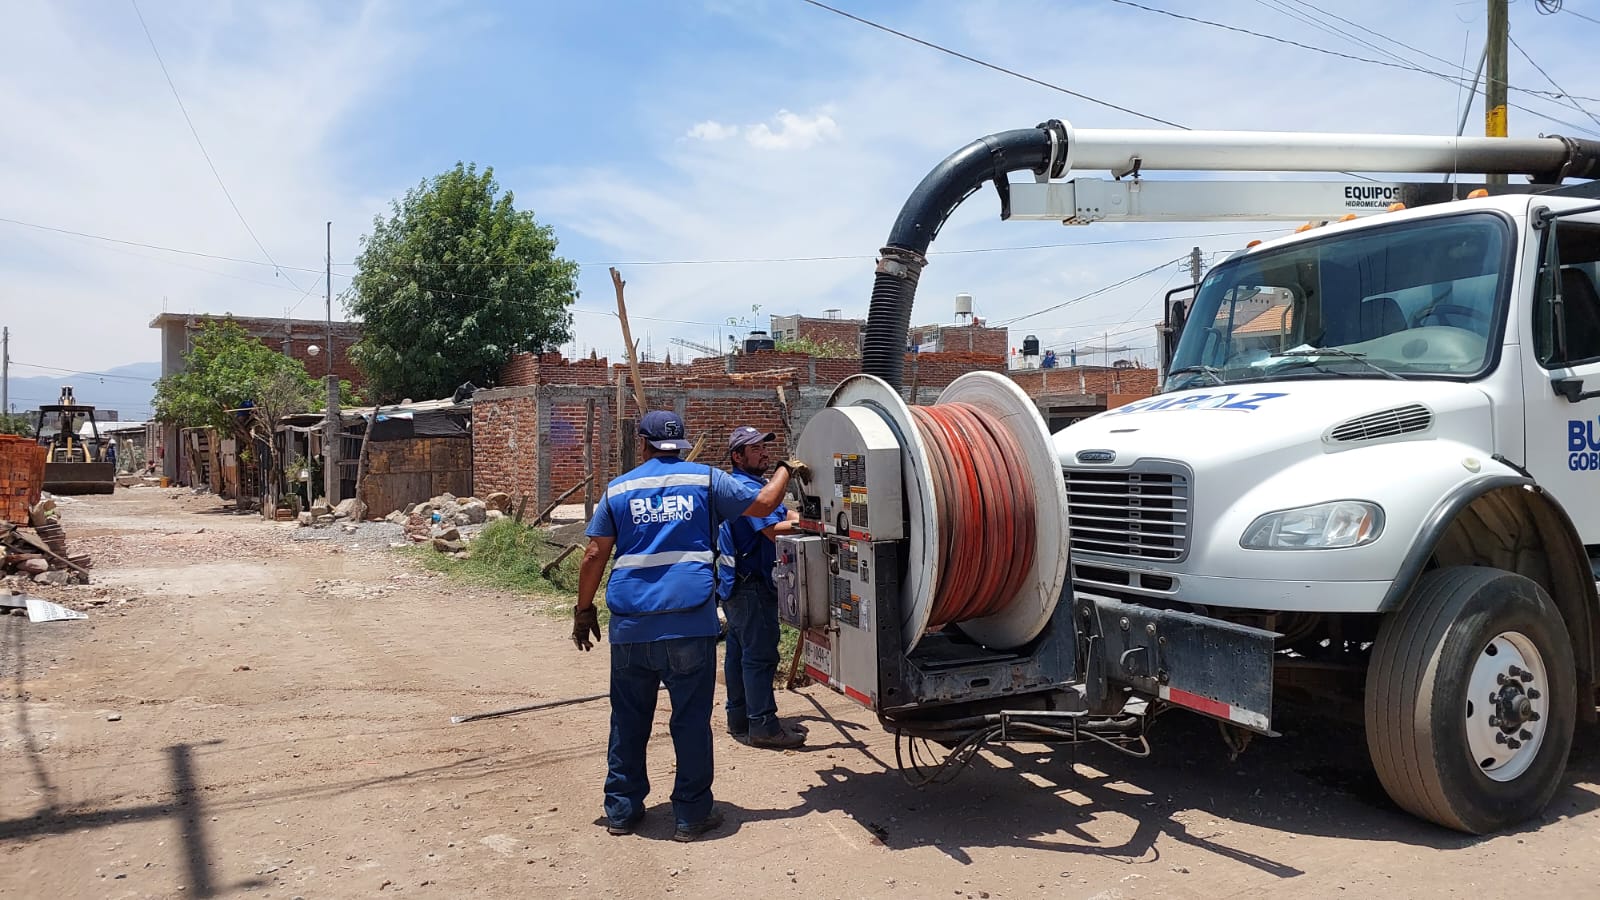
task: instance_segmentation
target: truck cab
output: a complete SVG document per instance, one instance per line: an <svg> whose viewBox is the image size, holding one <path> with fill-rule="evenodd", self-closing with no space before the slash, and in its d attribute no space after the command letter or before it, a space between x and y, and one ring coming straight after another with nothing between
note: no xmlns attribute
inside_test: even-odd
<svg viewBox="0 0 1600 900"><path fill-rule="evenodd" d="M1241 250L1208 273L1196 291L1161 394L1104 412L1053 437L1067 485L1072 587L1076 596L1199 613L1276 632L1276 685L1322 704L1342 698L1361 702L1378 773L1400 805L1462 830L1483 831L1556 788L1575 716L1594 717L1596 593L1588 555L1599 541L1600 415L1600 217L1591 201L1514 194L1430 206L1315 228ZM1448 756L1434 788L1421 784L1417 760ZM1473 626L1471 616L1496 618L1492 628ZM1505 683L1530 686L1501 696Z"/></svg>

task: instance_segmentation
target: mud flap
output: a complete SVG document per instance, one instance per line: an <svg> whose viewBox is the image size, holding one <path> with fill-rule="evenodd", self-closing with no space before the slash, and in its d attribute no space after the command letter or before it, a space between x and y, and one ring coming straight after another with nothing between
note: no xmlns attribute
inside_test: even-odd
<svg viewBox="0 0 1600 900"><path fill-rule="evenodd" d="M1086 668L1090 680L1130 687L1144 694L1264 734L1271 734L1273 655L1277 633L1183 612L1160 610L1103 599L1079 599L1095 626L1089 645L1093 656ZM1090 684L1091 697L1098 686Z"/></svg>

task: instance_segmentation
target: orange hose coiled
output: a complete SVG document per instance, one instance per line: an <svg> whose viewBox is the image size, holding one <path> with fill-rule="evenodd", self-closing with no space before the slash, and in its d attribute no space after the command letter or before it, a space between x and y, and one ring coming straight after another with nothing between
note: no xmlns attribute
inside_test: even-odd
<svg viewBox="0 0 1600 900"><path fill-rule="evenodd" d="M929 455L939 536L936 564L940 575L930 614L929 629L1003 612L1019 591L1032 565L1035 552L1035 498L1029 474L1022 468L1024 456L1016 438L992 416L968 403L952 403L909 408Z"/></svg>

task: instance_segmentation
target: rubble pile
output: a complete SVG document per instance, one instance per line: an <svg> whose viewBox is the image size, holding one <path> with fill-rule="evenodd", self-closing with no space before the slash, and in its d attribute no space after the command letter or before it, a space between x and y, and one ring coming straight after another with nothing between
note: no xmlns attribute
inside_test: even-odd
<svg viewBox="0 0 1600 900"><path fill-rule="evenodd" d="M407 538L414 543L431 542L435 549L444 553L463 553L471 534L481 526L503 518L510 514L512 498L505 492L495 492L482 499L475 497L459 498L447 493L390 513L384 520L404 527Z"/></svg>
<svg viewBox="0 0 1600 900"><path fill-rule="evenodd" d="M6 522L0 525L0 573L8 577L27 578L37 583L59 585L88 583L92 560L88 554L71 552L59 516L55 499L46 494L29 509L26 522Z"/></svg>

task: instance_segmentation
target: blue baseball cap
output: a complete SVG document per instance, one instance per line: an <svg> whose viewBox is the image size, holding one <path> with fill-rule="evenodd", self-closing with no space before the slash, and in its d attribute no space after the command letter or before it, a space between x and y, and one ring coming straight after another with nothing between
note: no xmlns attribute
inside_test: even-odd
<svg viewBox="0 0 1600 900"><path fill-rule="evenodd" d="M730 450L750 445L768 442L775 440L775 432L763 432L752 426L746 425L736 428L731 432L728 445Z"/></svg>
<svg viewBox="0 0 1600 900"><path fill-rule="evenodd" d="M691 446L686 437L686 429L682 418L670 411L656 410L645 413L639 422L639 433L657 450L686 450Z"/></svg>

